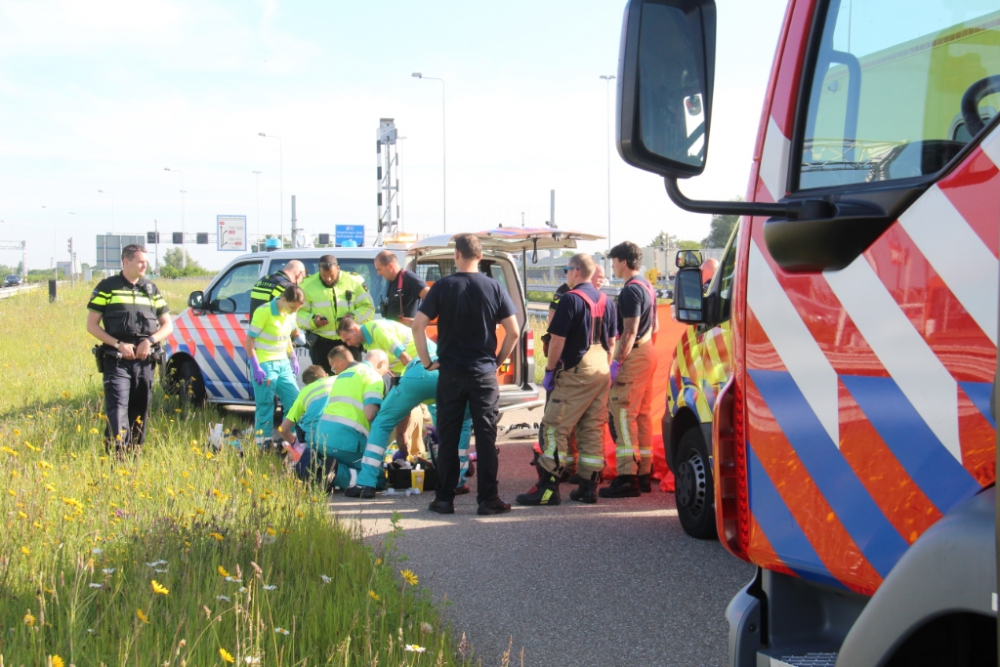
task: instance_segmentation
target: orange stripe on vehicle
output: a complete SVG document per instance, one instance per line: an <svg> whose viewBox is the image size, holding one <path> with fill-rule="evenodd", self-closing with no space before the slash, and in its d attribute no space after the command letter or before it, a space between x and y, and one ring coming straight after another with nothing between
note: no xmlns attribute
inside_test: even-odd
<svg viewBox="0 0 1000 667"><path fill-rule="evenodd" d="M760 527L752 512L750 518L750 537L748 549L748 554L754 563L767 569L795 577L799 576L787 567L776 553L764 532Z"/></svg>
<svg viewBox="0 0 1000 667"><path fill-rule="evenodd" d="M993 428L961 387L958 387L958 402L959 433L963 467L982 485L987 486L993 483L996 477L995 442L996 434Z"/></svg>
<svg viewBox="0 0 1000 667"><path fill-rule="evenodd" d="M207 351L208 355L214 358L215 346L207 332L201 321L201 317L195 316L191 318L191 320L201 340ZM210 317L208 314L203 317Z"/></svg>
<svg viewBox="0 0 1000 667"><path fill-rule="evenodd" d="M233 344L229 337L229 333L226 329L226 323L217 315L209 315L209 321L213 327L223 347L226 351L230 358L235 358L235 353Z"/></svg>

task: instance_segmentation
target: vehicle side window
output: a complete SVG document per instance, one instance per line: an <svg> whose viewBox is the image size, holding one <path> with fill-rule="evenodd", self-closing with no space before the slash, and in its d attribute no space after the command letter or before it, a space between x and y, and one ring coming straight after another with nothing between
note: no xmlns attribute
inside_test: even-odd
<svg viewBox="0 0 1000 667"><path fill-rule="evenodd" d="M1000 12L979 0L912 0L905 5L905 18L898 16L899 4L831 2L812 79L798 178L798 189L824 188L925 176L939 172L971 139L961 112L962 97L976 82L1000 72ZM989 119L1000 105L1000 93L979 98L979 117Z"/></svg>
<svg viewBox="0 0 1000 667"><path fill-rule="evenodd" d="M719 296L718 301L718 315L716 319L718 323L726 322L730 319L735 273L738 231L731 237L729 246L719 268L718 277L719 284L717 288Z"/></svg>
<svg viewBox="0 0 1000 667"><path fill-rule="evenodd" d="M237 265L231 268L214 287L208 300L210 311L219 311L218 304L222 299L232 299L236 304L236 313L249 313L250 307L250 294L253 287L259 279L262 263L257 261Z"/></svg>
<svg viewBox="0 0 1000 667"><path fill-rule="evenodd" d="M488 275L499 282L510 295L510 291L507 282L506 274L502 265L494 263L490 263L488 267Z"/></svg>

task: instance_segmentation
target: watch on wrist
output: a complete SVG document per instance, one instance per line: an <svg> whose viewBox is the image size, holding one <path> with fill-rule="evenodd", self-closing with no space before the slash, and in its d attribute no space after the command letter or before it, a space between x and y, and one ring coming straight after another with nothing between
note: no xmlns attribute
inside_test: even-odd
<svg viewBox="0 0 1000 667"><path fill-rule="evenodd" d="M121 341L122 340L116 340L116 341L114 346L116 350L120 349Z"/></svg>

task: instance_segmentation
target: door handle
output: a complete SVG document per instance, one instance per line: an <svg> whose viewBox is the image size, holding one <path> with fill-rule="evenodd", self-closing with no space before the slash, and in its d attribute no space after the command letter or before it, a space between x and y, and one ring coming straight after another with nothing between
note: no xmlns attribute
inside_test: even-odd
<svg viewBox="0 0 1000 667"><path fill-rule="evenodd" d="M249 323L249 319L240 319L239 321L242 323Z"/></svg>

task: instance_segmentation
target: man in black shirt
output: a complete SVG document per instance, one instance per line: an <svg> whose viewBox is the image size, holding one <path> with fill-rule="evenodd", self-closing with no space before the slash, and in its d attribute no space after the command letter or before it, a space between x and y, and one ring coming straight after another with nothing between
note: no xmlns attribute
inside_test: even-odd
<svg viewBox="0 0 1000 667"><path fill-rule="evenodd" d="M581 253L570 258L567 284L572 288L562 296L549 328L552 336L544 383L547 394L541 455L536 460L540 481L528 492L517 497L517 503L524 505L555 505L560 503L559 487L560 477L567 463L570 436L575 427L578 444L578 488L569 494L572 500L588 503L596 503L596 486L604 467L603 427L606 422L609 379L609 363L616 330L616 314L614 305L590 283L595 264L589 255Z"/></svg>
<svg viewBox="0 0 1000 667"><path fill-rule="evenodd" d="M411 327L420 302L427 294L430 287L413 272L403 270L399 265L397 255L392 250L384 250L377 255L374 261L376 271L388 284L386 296L381 306L381 313L384 318L399 321Z"/></svg>
<svg viewBox="0 0 1000 667"><path fill-rule="evenodd" d="M122 272L101 281L93 291L88 307L87 331L103 344L98 350L99 363L102 367L107 422L105 433L107 447L121 453L144 443L156 361L160 342L171 335L173 328L168 306L155 285L144 278L148 263L145 249L138 245L129 245L122 249Z"/></svg>
<svg viewBox="0 0 1000 667"><path fill-rule="evenodd" d="M479 272L478 266L482 256L481 244L475 236L464 234L455 237L457 273L437 281L426 295L413 324L414 340L421 363L428 370L440 369L436 398L440 444L438 456L438 482L435 501L430 504L430 511L446 514L454 513L453 501L460 471L458 448L467 406L471 414L477 449L478 515L489 515L510 511L510 506L498 496L497 473L496 429L498 418L499 388L496 376L497 366L508 358L518 340L518 328L515 306L504 288L495 280ZM426 328L433 318L438 318L438 361L432 362L428 352ZM496 329L498 324L504 327L505 336L498 355Z"/></svg>

